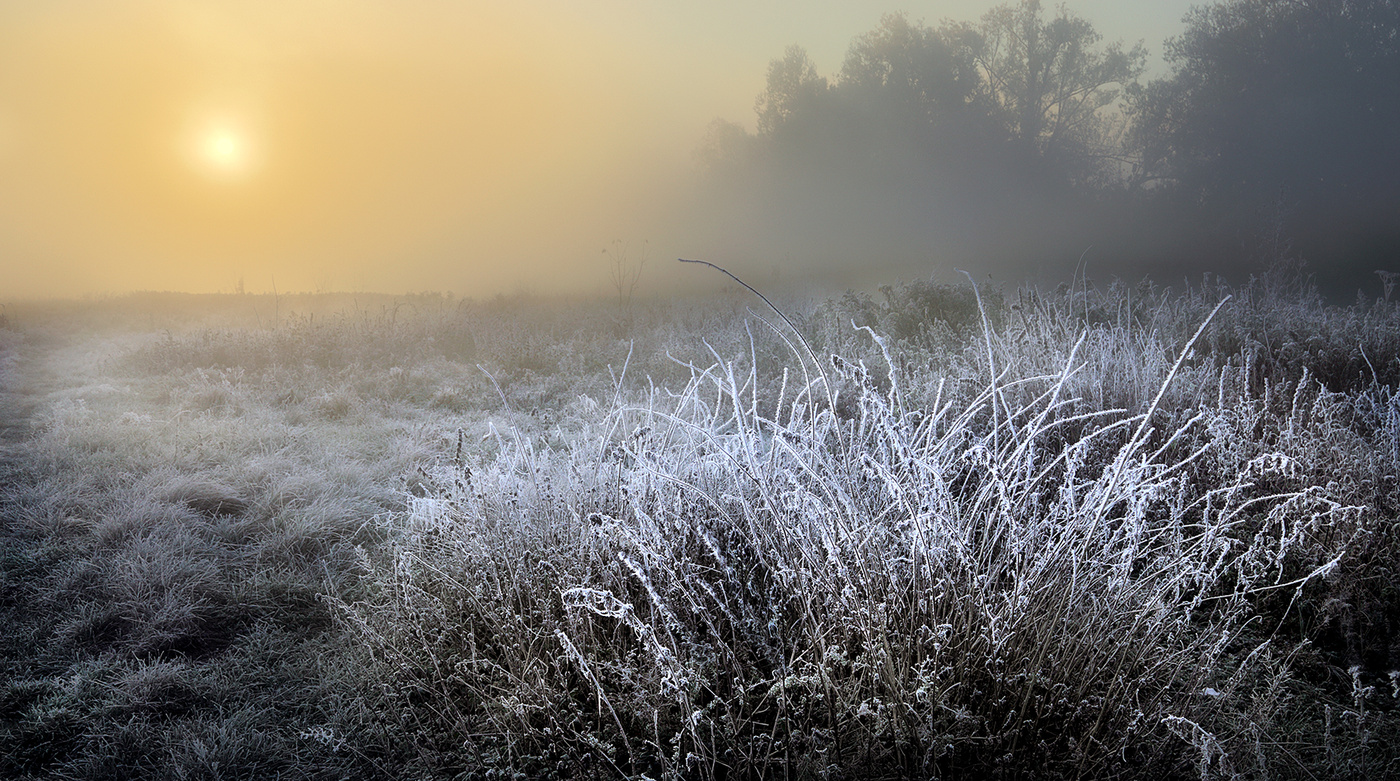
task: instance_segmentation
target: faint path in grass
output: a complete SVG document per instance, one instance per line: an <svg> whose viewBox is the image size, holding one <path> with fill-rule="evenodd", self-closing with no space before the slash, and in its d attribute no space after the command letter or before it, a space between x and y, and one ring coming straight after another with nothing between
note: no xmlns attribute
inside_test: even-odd
<svg viewBox="0 0 1400 781"><path fill-rule="evenodd" d="M21 346L19 338L11 332L0 332L0 491L5 491L16 475L18 457L29 437L30 432L29 415L30 406L24 396L20 373L21 369Z"/></svg>
<svg viewBox="0 0 1400 781"><path fill-rule="evenodd" d="M23 453L30 439L32 401L27 396L21 372L23 349L18 335L13 332L0 331L0 533L9 533L10 515L15 488L23 478Z"/></svg>
<svg viewBox="0 0 1400 781"><path fill-rule="evenodd" d="M26 450L31 447L35 416L46 404L48 396L71 381L63 374L70 368L61 364L62 359L83 341L73 334L58 332L50 327L21 332L0 329L0 474L6 479L13 477ZM83 354L82 359L93 362L93 356Z"/></svg>
<svg viewBox="0 0 1400 781"><path fill-rule="evenodd" d="M50 337L35 338L33 334L0 329L0 525L7 525L15 491L25 478L27 455L32 445L35 413L41 408L46 387L53 382L50 378L49 353L54 340Z"/></svg>

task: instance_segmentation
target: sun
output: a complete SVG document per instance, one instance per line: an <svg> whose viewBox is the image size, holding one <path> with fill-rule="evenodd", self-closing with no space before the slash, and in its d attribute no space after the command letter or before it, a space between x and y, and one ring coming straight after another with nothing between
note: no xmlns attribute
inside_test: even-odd
<svg viewBox="0 0 1400 781"><path fill-rule="evenodd" d="M221 130L210 134L205 141L205 154L208 160L212 165L226 169L235 169L242 168L245 162L245 145L242 138L231 131Z"/></svg>
<svg viewBox="0 0 1400 781"><path fill-rule="evenodd" d="M195 167L208 177L223 181L231 181L245 178L251 173L255 162L255 152L250 135L247 131L235 123L225 120L206 123L197 129L187 147L188 156Z"/></svg>

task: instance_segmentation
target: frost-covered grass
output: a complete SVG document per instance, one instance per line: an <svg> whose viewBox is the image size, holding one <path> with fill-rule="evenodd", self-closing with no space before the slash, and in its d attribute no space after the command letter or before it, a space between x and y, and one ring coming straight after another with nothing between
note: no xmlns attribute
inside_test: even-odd
<svg viewBox="0 0 1400 781"><path fill-rule="evenodd" d="M725 302L635 306L624 328L605 304L417 298L335 311L233 317L238 300L153 327L113 305L93 334L20 308L2 331L33 414L4 503L0 724L0 774L18 777L915 777L1158 778L1387 776L1396 751L1395 520L1400 504L1400 306L1380 300L1337 309L1266 279L1241 288L998 291L913 284L813 305L779 302L787 318Z"/></svg>

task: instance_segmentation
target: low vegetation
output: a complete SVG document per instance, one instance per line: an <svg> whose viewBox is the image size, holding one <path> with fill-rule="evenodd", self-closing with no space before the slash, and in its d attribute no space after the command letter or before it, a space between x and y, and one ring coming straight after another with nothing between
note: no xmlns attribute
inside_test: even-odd
<svg viewBox="0 0 1400 781"><path fill-rule="evenodd" d="M1178 292L1149 285L1006 291L914 283L814 304L778 301L780 313L725 300L630 304L623 320L608 302L463 301L437 296L340 302L243 296L159 302L101 301L76 310L11 307L0 336L6 415L0 567L0 776L19 778L366 777L1288 778L1393 776L1400 679L1395 523L1400 504L1400 306L1383 293L1346 307L1326 306L1296 277L1274 274L1234 288L1212 281Z"/></svg>

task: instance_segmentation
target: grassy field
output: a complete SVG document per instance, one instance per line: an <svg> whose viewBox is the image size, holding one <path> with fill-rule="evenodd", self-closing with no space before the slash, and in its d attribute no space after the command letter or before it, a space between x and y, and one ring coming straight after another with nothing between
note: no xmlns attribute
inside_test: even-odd
<svg viewBox="0 0 1400 781"><path fill-rule="evenodd" d="M1325 306L1300 279L1265 276L1242 287L1066 286L1052 292L911 284L819 302L777 301L779 313L749 295L630 304L502 298L141 294L101 300L10 305L0 326L0 778L1386 778L1400 774L1400 545L1400 305L1381 286L1349 307Z"/></svg>

